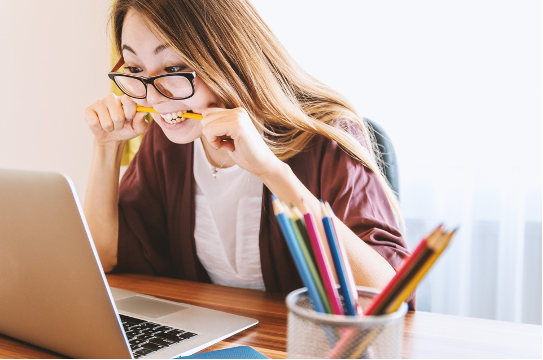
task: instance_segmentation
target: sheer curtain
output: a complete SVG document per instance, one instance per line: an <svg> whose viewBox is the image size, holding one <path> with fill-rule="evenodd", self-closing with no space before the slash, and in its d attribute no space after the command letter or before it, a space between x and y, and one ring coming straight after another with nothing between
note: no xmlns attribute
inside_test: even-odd
<svg viewBox="0 0 543 360"><path fill-rule="evenodd" d="M424 235L441 223L450 228L460 226L450 247L418 289L418 309L456 315L541 324L541 266L542 70L541 1L471 0L408 0L346 0L328 1L250 0L287 49L305 70L344 95L353 103L360 115L376 122L384 128L395 147L400 173L400 199L408 230L407 237L411 250Z"/></svg>
<svg viewBox="0 0 543 360"><path fill-rule="evenodd" d="M449 314L528 323L541 324L542 269L541 264L541 176L520 167L504 165L496 168L442 167L422 169L413 176L404 176L402 184L402 202L408 230L408 243L412 249L428 231L442 222L449 228L459 226L459 230L447 251L419 287L417 309Z"/></svg>

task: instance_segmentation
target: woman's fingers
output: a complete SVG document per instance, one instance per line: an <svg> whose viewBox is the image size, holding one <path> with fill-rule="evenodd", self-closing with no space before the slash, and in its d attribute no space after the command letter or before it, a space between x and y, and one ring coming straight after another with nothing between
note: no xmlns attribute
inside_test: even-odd
<svg viewBox="0 0 543 360"><path fill-rule="evenodd" d="M86 121L87 121L88 125L93 133L96 133L103 130L101 126L99 118L93 106L92 105L87 107L86 107L84 111Z"/></svg>
<svg viewBox="0 0 543 360"><path fill-rule="evenodd" d="M123 129L126 118L121 101L121 97L119 97L114 94L109 94L104 98L104 102L109 112L110 118L113 124L113 130L108 130L110 131Z"/></svg>
<svg viewBox="0 0 543 360"><path fill-rule="evenodd" d="M222 140L219 145L218 149L221 149L232 152L235 151L235 147L234 142L233 140Z"/></svg>
<svg viewBox="0 0 543 360"><path fill-rule="evenodd" d="M148 129L149 128L149 124L145 117L148 113L140 112L139 113L135 113L135 115L132 121L132 126L134 130L134 131L137 135L141 135L145 133Z"/></svg>
<svg viewBox="0 0 543 360"><path fill-rule="evenodd" d="M229 110L224 108L218 107L209 107L207 108L206 108L202 111L203 119L202 118L203 124L209 123L207 122L213 121L214 117L210 115L220 113L225 111L229 111Z"/></svg>
<svg viewBox="0 0 543 360"><path fill-rule="evenodd" d="M246 130L245 127L252 125L245 110L241 108L230 109L216 108L208 108L203 111L203 120L202 118L203 133L209 143L216 148L224 148L225 144L230 144L228 147L230 151L235 151L234 141L231 141L241 135Z"/></svg>
<svg viewBox="0 0 543 360"><path fill-rule="evenodd" d="M96 101L95 103L85 108L85 117L90 128L93 133L98 140L103 143L111 141L129 140L146 132L149 126L148 122L144 119L145 113L136 113L136 103L128 97L119 97L114 94L110 94L105 97Z"/></svg>
<svg viewBox="0 0 543 360"><path fill-rule="evenodd" d="M137 105L131 98L126 95L123 95L120 99L120 100L124 114L125 120L132 121L134 118L137 113Z"/></svg>
<svg viewBox="0 0 543 360"><path fill-rule="evenodd" d="M114 124L112 119L111 118L110 113L103 101L98 101L96 105L95 110L98 115L101 127L107 132L112 132L114 129Z"/></svg>
<svg viewBox="0 0 543 360"><path fill-rule="evenodd" d="M234 147L232 139L236 139L236 134L239 130L238 126L237 121L231 119L226 118L214 121L209 123L203 127L202 131L208 142L211 145L215 148L218 149L222 147L224 142L223 140L231 141L233 147Z"/></svg>

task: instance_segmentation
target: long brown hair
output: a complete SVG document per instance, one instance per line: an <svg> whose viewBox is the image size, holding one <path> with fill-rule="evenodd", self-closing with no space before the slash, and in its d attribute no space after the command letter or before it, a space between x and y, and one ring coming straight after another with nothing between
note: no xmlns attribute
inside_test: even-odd
<svg viewBox="0 0 543 360"><path fill-rule="evenodd" d="M121 35L124 18L129 9L137 11L155 34L171 47L223 101L227 108L243 107L249 114L258 130L264 134L264 140L277 157L284 161L302 150L316 134L320 134L338 142L350 155L376 174L386 193L397 219L404 229L404 224L397 199L382 172L379 153L372 134L364 120L359 117L351 105L344 97L305 72L290 56L251 4L246 0L117 0L112 7L111 17L116 48L121 55ZM356 124L362 131L363 139L356 139L345 129Z"/></svg>

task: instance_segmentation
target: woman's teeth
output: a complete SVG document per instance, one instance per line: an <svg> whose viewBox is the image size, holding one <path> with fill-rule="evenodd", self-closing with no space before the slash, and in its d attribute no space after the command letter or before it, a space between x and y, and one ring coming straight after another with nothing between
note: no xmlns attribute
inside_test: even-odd
<svg viewBox="0 0 543 360"><path fill-rule="evenodd" d="M187 119L183 117L184 111L177 111L179 112L175 112L166 114L161 114L161 116L164 120L166 122L170 124L174 124L179 123L186 120Z"/></svg>

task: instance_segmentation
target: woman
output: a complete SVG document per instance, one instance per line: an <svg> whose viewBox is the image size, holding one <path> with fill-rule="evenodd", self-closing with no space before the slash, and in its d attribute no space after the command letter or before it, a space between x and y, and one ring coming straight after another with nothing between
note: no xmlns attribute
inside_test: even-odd
<svg viewBox="0 0 543 360"><path fill-rule="evenodd" d="M408 252L397 223L401 221L397 200L377 166L366 126L341 96L307 74L295 64L248 1L160 0L119 0L114 4L111 17L115 34L116 47L124 64L124 75L109 75L127 95L120 97L110 94L85 109L85 117L94 136L93 156L85 205L85 213L104 269L135 272L277 292L288 292L302 285L272 211L271 192L286 203L300 206L301 198L309 211L320 215L320 199L329 201L337 217L337 229L348 253L356 283L381 289L387 284ZM139 151L118 186L121 154L125 141L146 132ZM153 121L149 124L136 109L137 105L152 107L160 114L151 114ZM203 120L190 119L182 115L186 111L203 114Z"/></svg>

